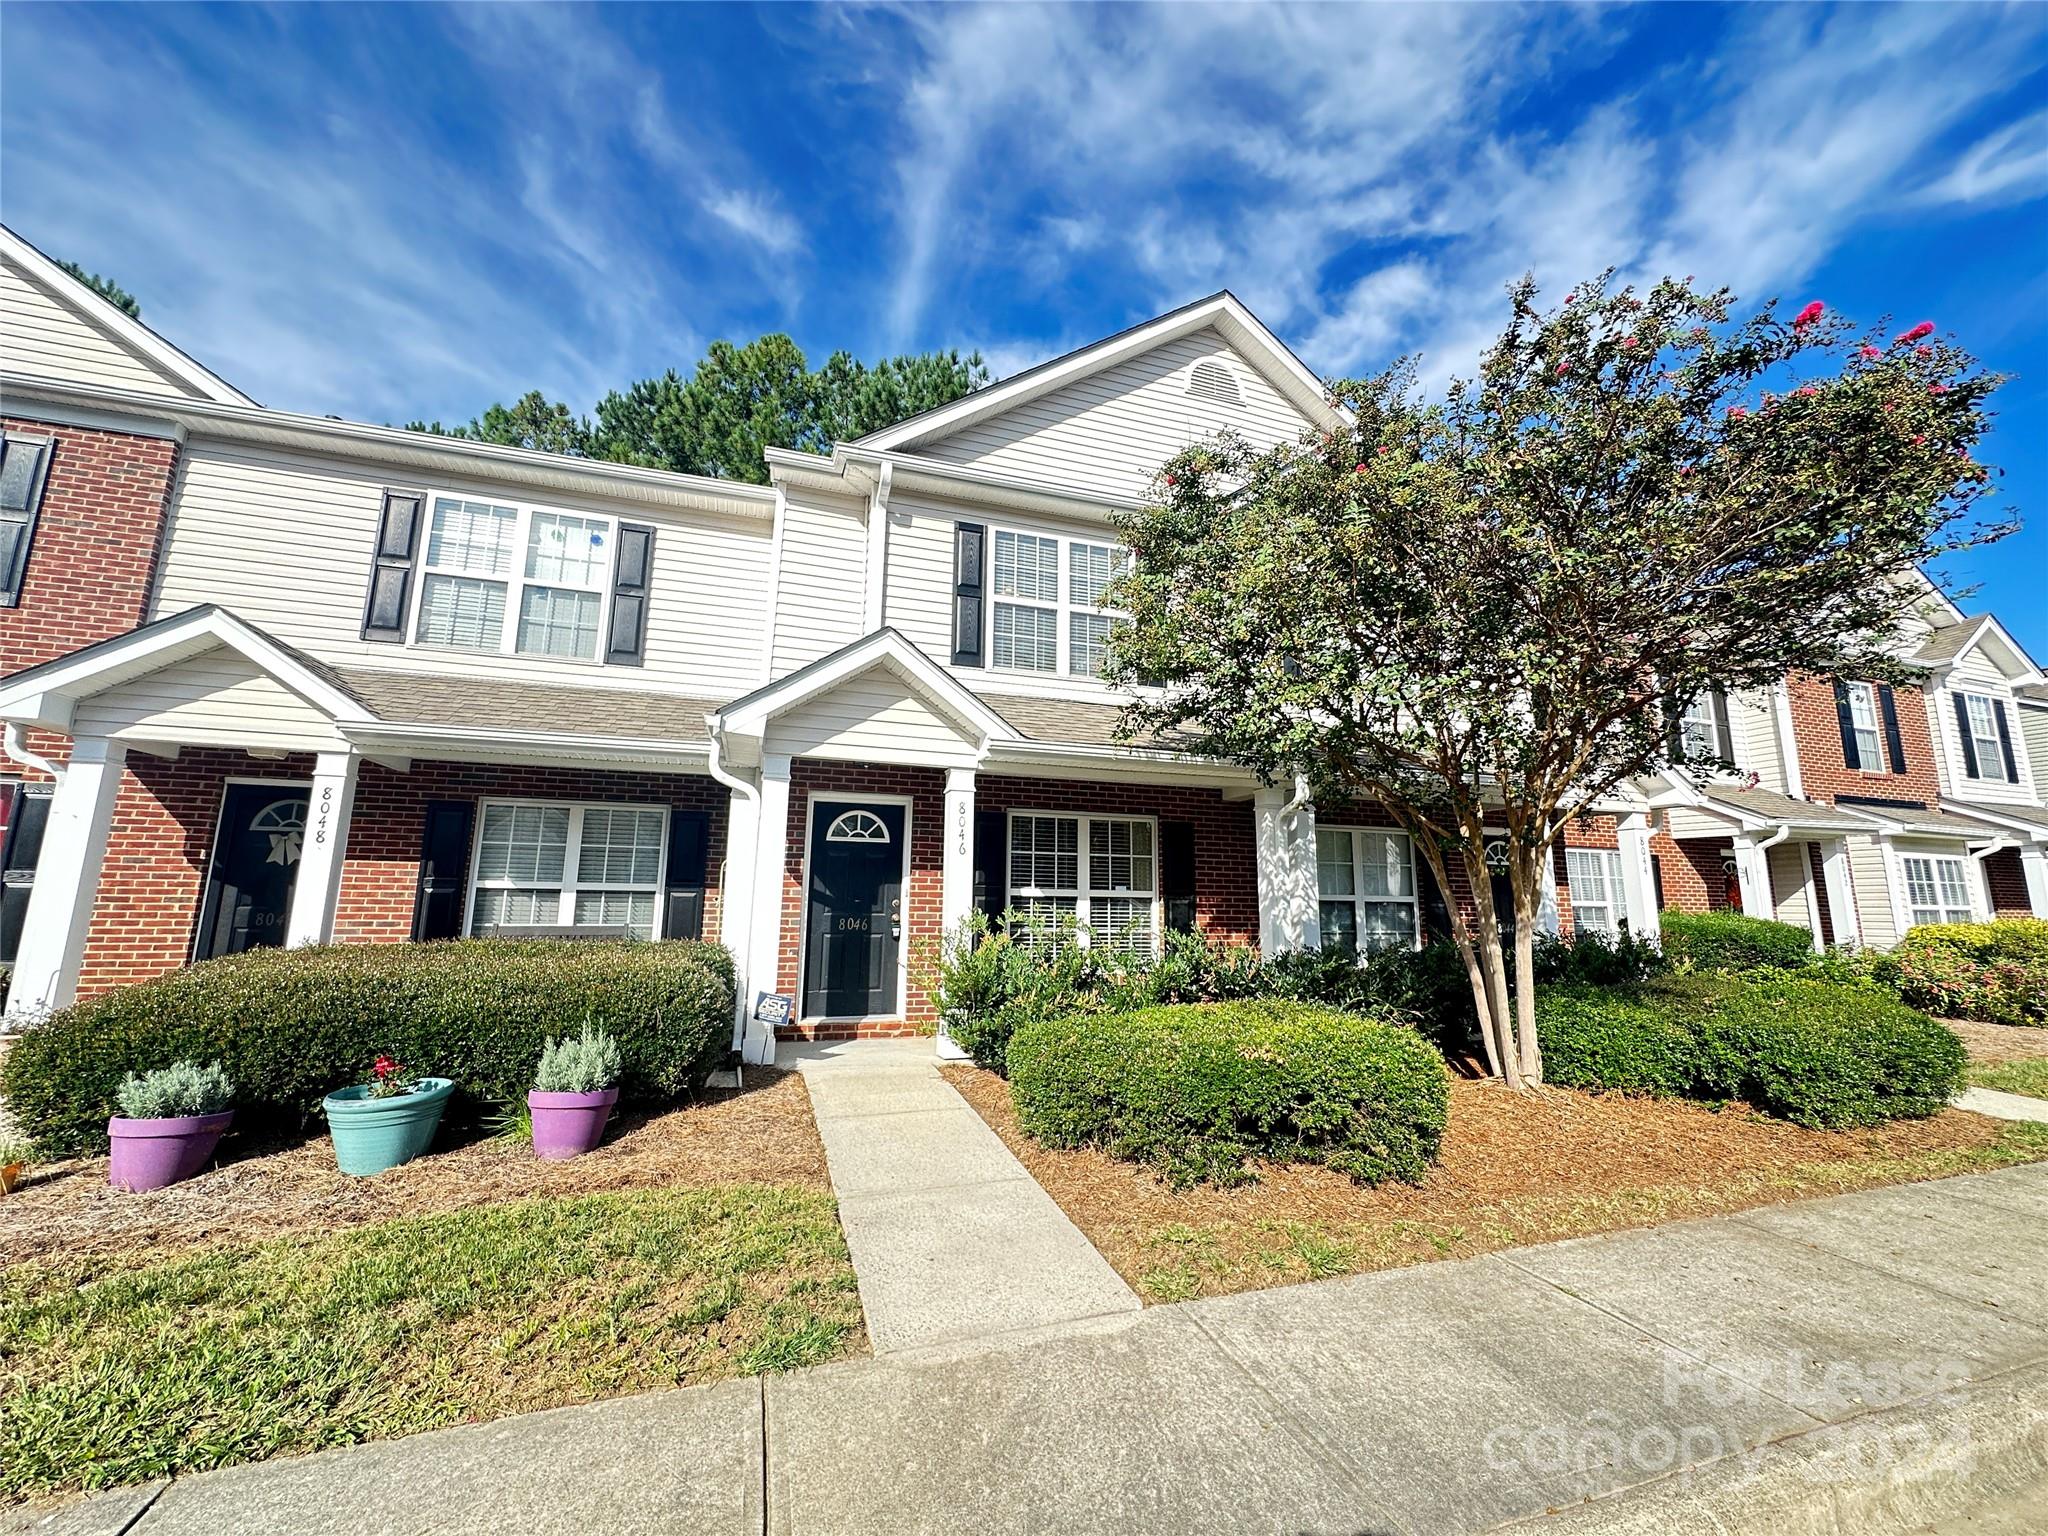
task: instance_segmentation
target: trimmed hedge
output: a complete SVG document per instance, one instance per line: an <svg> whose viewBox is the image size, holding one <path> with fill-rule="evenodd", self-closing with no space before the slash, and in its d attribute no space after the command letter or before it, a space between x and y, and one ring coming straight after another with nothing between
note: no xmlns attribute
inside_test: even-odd
<svg viewBox="0 0 2048 1536"><path fill-rule="evenodd" d="M22 1034L0 1064L0 1087L15 1118L46 1156L104 1148L107 1119L124 1076L186 1059L221 1062L235 1083L242 1122L308 1124L327 1091L363 1079L376 1055L388 1052L413 1071L448 1077L473 1099L497 1102L523 1099L546 1041L593 1021L617 1038L624 1060L623 1097L670 1098L699 1086L730 1049L735 1003L732 961L716 944L481 939L418 944L366 944L259 950L205 963L101 996L57 1014Z"/></svg>
<svg viewBox="0 0 2048 1536"><path fill-rule="evenodd" d="M1320 1163L1363 1183L1420 1181L1438 1150L1448 1110L1448 1076L1438 1052L1411 1031L1314 1006L1272 1000L1159 1007L1115 1014L1035 1020L1018 1027L1009 1044L1007 1068L1023 1129L1050 1147L1096 1146L1122 1159L1152 1163L1174 1184L1243 1182L1249 1157Z"/></svg>
<svg viewBox="0 0 2048 1536"><path fill-rule="evenodd" d="M2006 918L1987 923L1929 925L1912 928L1883 959L1883 974L1907 1002L1937 1014L2009 1025L2048 1024L2048 919Z"/></svg>
<svg viewBox="0 0 2048 1536"><path fill-rule="evenodd" d="M1816 1129L1866 1126L1936 1114L1961 1087L1966 1053L1953 1033L1924 1015L1872 990L1793 976L1671 979L1626 989L1556 988L1538 994L1537 1020L1547 1082L1578 1088L1717 1100L1738 1098L1773 1116Z"/></svg>
<svg viewBox="0 0 2048 1536"><path fill-rule="evenodd" d="M1665 955L1672 963L1711 973L1737 973L1759 969L1800 970L1813 963L1812 935L1806 928L1731 912L1687 913L1667 910L1659 918Z"/></svg>

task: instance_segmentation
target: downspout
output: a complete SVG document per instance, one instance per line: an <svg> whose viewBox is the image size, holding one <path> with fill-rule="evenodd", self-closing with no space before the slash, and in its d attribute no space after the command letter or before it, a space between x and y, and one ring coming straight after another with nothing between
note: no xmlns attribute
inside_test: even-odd
<svg viewBox="0 0 2048 1536"><path fill-rule="evenodd" d="M1752 840L1751 846L1758 851L1765 851L1783 842L1790 836L1792 829L1789 824L1783 824L1768 838L1761 841Z"/></svg>
<svg viewBox="0 0 2048 1536"><path fill-rule="evenodd" d="M63 773L58 766L30 750L26 742L26 727L18 722L10 721L5 724L4 737L0 737L0 744L9 758L54 780L61 780Z"/></svg>
<svg viewBox="0 0 2048 1536"><path fill-rule="evenodd" d="M760 795L758 788L727 770L721 762L722 730L714 727L710 735L707 769L713 779L753 806L758 837ZM736 998L732 1047L736 1051L743 1049L750 991L744 971L745 955L735 952ZM751 914L753 870L747 870L744 890L734 893L729 877L733 869L728 856L721 860L721 910L725 912L736 893L742 903L740 911ZM730 846L729 817L727 842Z"/></svg>

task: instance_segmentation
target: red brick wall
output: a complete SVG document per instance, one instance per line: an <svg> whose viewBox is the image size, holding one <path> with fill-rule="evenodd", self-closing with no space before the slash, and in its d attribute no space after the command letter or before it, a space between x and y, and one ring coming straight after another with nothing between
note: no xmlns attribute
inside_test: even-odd
<svg viewBox="0 0 2048 1536"><path fill-rule="evenodd" d="M1726 877L1722 864L1727 855L1725 842L1709 838L1677 840L1661 827L1653 833L1649 846L1657 862L1663 909L1701 913L1726 907Z"/></svg>
<svg viewBox="0 0 2048 1536"><path fill-rule="evenodd" d="M2025 883L2020 851L2009 848L1990 855L1983 863L1991 903L1996 917L2031 917L2033 913Z"/></svg>
<svg viewBox="0 0 2048 1536"><path fill-rule="evenodd" d="M0 609L0 675L10 674L136 627L145 618L177 457L177 445L169 440L6 417L5 429L56 439L18 607Z"/></svg>
<svg viewBox="0 0 2048 1536"><path fill-rule="evenodd" d="M117 802L81 971L79 995L85 997L172 970L190 960L223 788L229 777L311 780L311 758L257 759L236 751L187 748L173 761L130 752ZM411 937L425 802L432 799L465 799L499 795L693 806L711 812L705 934L716 937L726 816L726 791L704 776L421 762L407 775L365 763L351 823L336 920L336 938L343 941L400 941Z"/></svg>
<svg viewBox="0 0 2048 1536"><path fill-rule="evenodd" d="M1913 801L1932 806L1939 797L1939 781L1924 695L1918 690L1901 686L1895 690L1895 703L1907 772L1900 774L1848 768L1845 763L1837 708L1831 680L1797 673L1788 679L1791 714L1803 789L1806 798L1828 804L1841 795Z"/></svg>
<svg viewBox="0 0 2048 1536"><path fill-rule="evenodd" d="M1810 879L1817 898L1816 904L1823 943L1831 945L1836 942L1834 921L1827 894L1823 852L1819 843L1806 843Z"/></svg>

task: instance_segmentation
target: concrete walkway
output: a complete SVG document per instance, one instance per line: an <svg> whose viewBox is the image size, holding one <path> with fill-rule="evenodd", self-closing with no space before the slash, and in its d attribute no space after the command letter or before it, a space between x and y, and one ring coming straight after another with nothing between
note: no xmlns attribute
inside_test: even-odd
<svg viewBox="0 0 2048 1536"><path fill-rule="evenodd" d="M1973 1087L1967 1089L1950 1102L1954 1107L2005 1120L2048 1123L2048 1099Z"/></svg>
<svg viewBox="0 0 2048 1536"><path fill-rule="evenodd" d="M64 1536L236 1536L245 1533L801 1533L1515 1532L1811 1536L1974 1528L1960 1514L2048 1507L2048 1164L1170 1307L767 1378L624 1399L184 1479L73 1504L42 1527L0 1516L0 1528Z"/></svg>
<svg viewBox="0 0 2048 1536"><path fill-rule="evenodd" d="M1140 1310L1138 1298L960 1095L938 1075L930 1039L850 1042L780 1050L777 1059L803 1072L824 1144L873 1347L878 1356Z"/></svg>

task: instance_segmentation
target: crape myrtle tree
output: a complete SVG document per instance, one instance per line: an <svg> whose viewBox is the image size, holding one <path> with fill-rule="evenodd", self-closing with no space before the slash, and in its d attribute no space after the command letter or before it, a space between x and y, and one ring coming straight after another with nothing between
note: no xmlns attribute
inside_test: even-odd
<svg viewBox="0 0 2048 1536"><path fill-rule="evenodd" d="M1266 449L1228 433L1180 453L1159 473L1152 504L1119 520L1137 562L1111 598L1132 615L1111 642L1111 679L1158 684L1125 712L1124 730L1173 733L1193 750L1246 764L1269 782L1305 781L1318 797L1376 802L1403 829L1445 893L1469 887L1473 911L1448 901L1490 1068L1516 1087L1541 1083L1530 950L1545 868L1564 825L1633 777L1664 769L1670 719L1703 689L1767 687L1792 672L1889 678L1899 671L1886 646L1918 592L1923 561L2004 532L1970 517L1991 476L1973 457L1997 380L1929 324L1858 335L1813 302L1787 321L1772 303L1736 321L1731 294L1668 278L1642 294L1602 276L1540 310L1532 279L1511 287L1512 319L1471 378L1425 400L1408 365L1329 388L1346 425ZM1487 840L1503 840L1512 914L1495 909ZM1501 941L1512 916L1513 965Z"/></svg>

